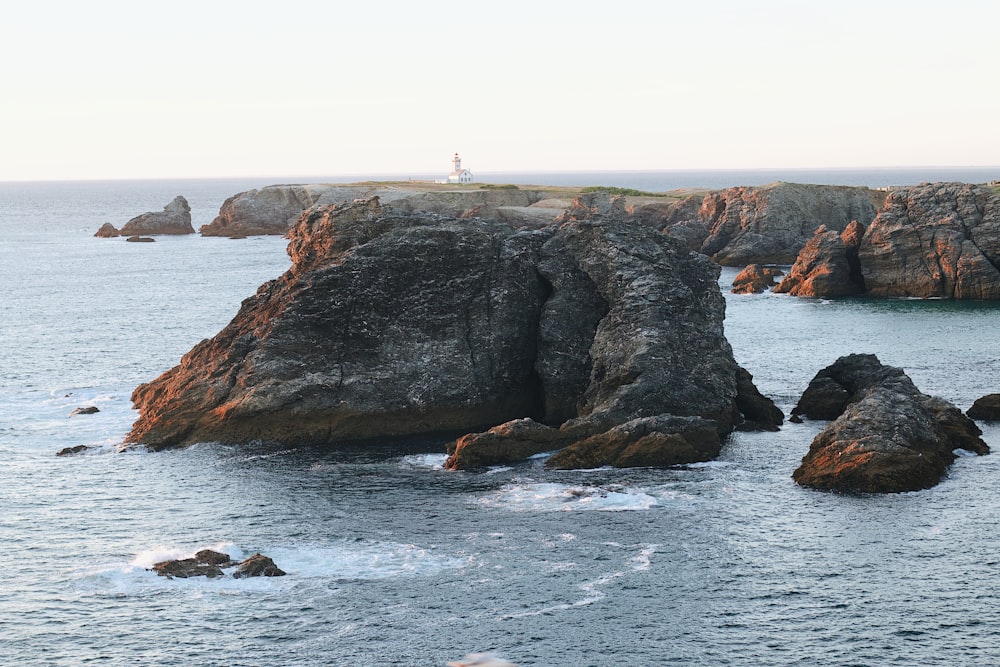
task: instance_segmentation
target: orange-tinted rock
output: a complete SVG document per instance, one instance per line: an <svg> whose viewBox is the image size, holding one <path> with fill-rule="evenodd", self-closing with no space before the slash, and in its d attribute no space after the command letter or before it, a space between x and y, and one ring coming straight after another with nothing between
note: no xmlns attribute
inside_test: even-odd
<svg viewBox="0 0 1000 667"><path fill-rule="evenodd" d="M854 295L865 292L864 284L859 279L856 256L858 244L864 229L854 220L842 233L820 226L802 249L788 274L774 290L778 293L786 293L796 296L824 298L834 298Z"/></svg>
<svg viewBox="0 0 1000 667"><path fill-rule="evenodd" d="M776 285L776 278L784 275L783 271L774 267L766 267L759 264L749 264L733 280L731 292L737 294L756 294L764 292Z"/></svg>
<svg viewBox="0 0 1000 667"><path fill-rule="evenodd" d="M98 231L94 235L95 237L102 238L112 238L120 236L120 232L115 226L110 223L104 223Z"/></svg>

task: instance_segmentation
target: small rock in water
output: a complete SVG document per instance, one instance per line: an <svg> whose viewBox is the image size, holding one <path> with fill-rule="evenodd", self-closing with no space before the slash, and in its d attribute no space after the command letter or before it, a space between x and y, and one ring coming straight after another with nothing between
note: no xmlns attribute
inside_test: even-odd
<svg viewBox="0 0 1000 667"><path fill-rule="evenodd" d="M284 576L286 573L278 568L270 558L257 553L238 564L227 554L208 549L204 549L197 552L193 558L168 560L154 564L151 570L162 576L170 578L186 578L204 576L211 578L225 576L224 568L238 567L232 577L239 578L261 576Z"/></svg>
<svg viewBox="0 0 1000 667"><path fill-rule="evenodd" d="M976 400L966 414L969 418L984 421L1000 421L1000 393L995 393L984 396Z"/></svg>
<svg viewBox="0 0 1000 667"><path fill-rule="evenodd" d="M101 411L95 406L87 406L85 407L79 407L75 409L71 412L69 416L82 415L93 414Z"/></svg>
<svg viewBox="0 0 1000 667"><path fill-rule="evenodd" d="M85 445L76 445L78 446L68 447L64 448L55 455L60 456L70 456L74 455L79 454L89 449L89 447Z"/></svg>
<svg viewBox="0 0 1000 667"><path fill-rule="evenodd" d="M255 554L241 562L233 574L233 578L241 578L263 576L273 577L274 576L284 576L287 574L277 567L271 558L255 553Z"/></svg>
<svg viewBox="0 0 1000 667"><path fill-rule="evenodd" d="M136 236L131 236L126 239L127 242L155 242L155 239L150 237Z"/></svg>
<svg viewBox="0 0 1000 667"><path fill-rule="evenodd" d="M160 576L165 576L169 578L186 578L204 576L211 578L224 576L224 572L218 565L200 562L195 558L189 558L164 561L153 565L152 569Z"/></svg>
<svg viewBox="0 0 1000 667"><path fill-rule="evenodd" d="M199 550L195 555L195 559L200 563L216 565L223 567L228 567L235 566L237 563L231 559L228 554L223 553L208 549Z"/></svg>

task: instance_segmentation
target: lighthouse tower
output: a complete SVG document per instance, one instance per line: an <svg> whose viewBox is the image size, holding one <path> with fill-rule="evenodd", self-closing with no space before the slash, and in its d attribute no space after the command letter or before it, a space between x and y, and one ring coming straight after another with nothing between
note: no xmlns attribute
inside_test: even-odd
<svg viewBox="0 0 1000 667"><path fill-rule="evenodd" d="M463 169L461 166L461 158L456 151L452 159L452 164L453 168L447 179L448 183L468 184L473 182L473 174L467 169Z"/></svg>

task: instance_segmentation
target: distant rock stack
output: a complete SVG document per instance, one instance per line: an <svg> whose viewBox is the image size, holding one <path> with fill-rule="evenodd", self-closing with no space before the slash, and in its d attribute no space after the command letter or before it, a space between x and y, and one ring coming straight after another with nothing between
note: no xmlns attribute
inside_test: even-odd
<svg viewBox="0 0 1000 667"><path fill-rule="evenodd" d="M146 212L129 220L119 231L110 223L106 223L95 233L95 237L106 238L111 238L119 236L134 237L158 235L182 235L195 233L192 224L191 211L187 200L182 196L177 196L159 212Z"/></svg>

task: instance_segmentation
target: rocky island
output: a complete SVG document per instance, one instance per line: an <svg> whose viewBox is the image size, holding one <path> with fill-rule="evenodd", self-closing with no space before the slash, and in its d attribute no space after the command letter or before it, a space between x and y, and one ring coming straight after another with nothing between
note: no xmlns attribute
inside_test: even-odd
<svg viewBox="0 0 1000 667"><path fill-rule="evenodd" d="M582 208L559 225L518 229L506 223L400 210L374 199L307 209L289 233L290 271L261 287L223 331L193 348L174 369L135 390L132 399L141 416L126 440L156 450L204 441L336 444L465 433L489 433L492 443L530 443L520 453L579 445L590 452L598 437L611 449L622 444L634 454L607 454L616 466L712 459L726 434L744 423L774 427L783 417L737 365L723 333L724 301L718 286L718 268L706 257L652 228ZM453 448L451 467L468 467L497 459L467 443Z"/></svg>
<svg viewBox="0 0 1000 667"><path fill-rule="evenodd" d="M793 412L793 417L800 415L813 419L833 420L815 438L793 477L801 485L824 489L855 492L897 492L919 490L936 485L956 457L954 450L960 449L983 455L990 451L976 425L956 407L944 400L921 393L902 369L882 365L875 355L854 354L843 357L814 376Z"/></svg>
<svg viewBox="0 0 1000 667"><path fill-rule="evenodd" d="M144 213L131 219L119 230L110 223L105 223L94 236L105 238L111 238L119 236L124 236L131 240L136 239L150 241L139 237L157 235L172 235L195 234L192 226L191 209L186 199L182 196L177 196L164 207L163 211Z"/></svg>

